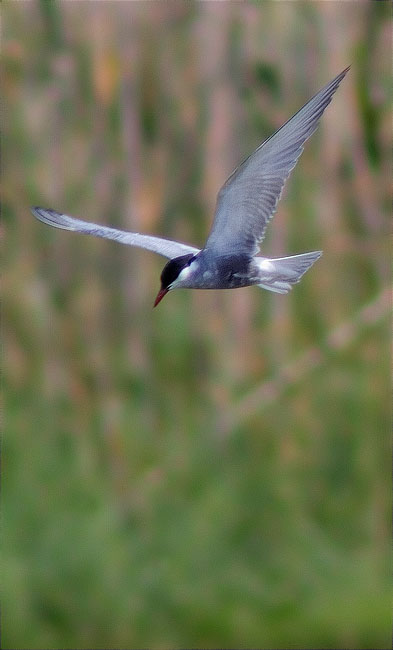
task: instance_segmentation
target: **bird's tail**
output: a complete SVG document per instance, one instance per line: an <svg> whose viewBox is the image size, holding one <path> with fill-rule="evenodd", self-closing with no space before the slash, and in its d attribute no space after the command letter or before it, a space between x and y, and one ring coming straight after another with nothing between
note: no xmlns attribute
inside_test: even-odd
<svg viewBox="0 0 393 650"><path fill-rule="evenodd" d="M267 260L262 260L260 264L262 269L268 269L267 277L262 283L258 283L258 286L267 290L283 294L288 293L294 283L299 282L304 273L311 267L318 258L322 255L322 251L316 251L288 257L271 259Z"/></svg>

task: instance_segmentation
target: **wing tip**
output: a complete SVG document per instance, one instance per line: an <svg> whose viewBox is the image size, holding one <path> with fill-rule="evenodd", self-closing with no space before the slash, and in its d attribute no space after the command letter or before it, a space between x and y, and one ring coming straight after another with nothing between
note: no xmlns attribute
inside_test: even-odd
<svg viewBox="0 0 393 650"><path fill-rule="evenodd" d="M59 213L51 209L38 206L31 206L30 209L32 213L35 217L39 219L46 218L47 215L56 215L61 216L61 213Z"/></svg>
<svg viewBox="0 0 393 650"><path fill-rule="evenodd" d="M38 218L39 214L40 214L40 210L42 210L44 209L38 206L30 206L30 210L34 216Z"/></svg>
<svg viewBox="0 0 393 650"><path fill-rule="evenodd" d="M350 64L337 76L345 76L351 68L352 64Z"/></svg>
<svg viewBox="0 0 393 650"><path fill-rule="evenodd" d="M67 216L52 209L45 208L38 206L31 206L30 209L33 215L41 222L50 226L62 229L71 230L75 229L71 223L71 220Z"/></svg>
<svg viewBox="0 0 393 650"><path fill-rule="evenodd" d="M334 89L333 93L337 89L341 82L344 78L351 68L351 64L350 64L335 77L328 85L328 87L332 87Z"/></svg>

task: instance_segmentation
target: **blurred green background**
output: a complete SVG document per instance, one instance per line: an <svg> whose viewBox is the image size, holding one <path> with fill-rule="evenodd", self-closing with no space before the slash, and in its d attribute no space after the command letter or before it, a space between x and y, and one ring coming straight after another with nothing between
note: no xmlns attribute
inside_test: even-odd
<svg viewBox="0 0 393 650"><path fill-rule="evenodd" d="M391 31L389 2L18 2L3 2L3 164L4 294L3 309L5 418L3 500L3 648L385 648L390 646L390 540L389 277L391 94ZM349 63L353 65L292 175L262 250L272 257L322 248L325 255L287 297L257 290L173 292L152 312L164 259L147 252L48 228L33 219L28 206L38 204L109 225L171 237L202 246L208 231L218 189L238 162Z"/></svg>

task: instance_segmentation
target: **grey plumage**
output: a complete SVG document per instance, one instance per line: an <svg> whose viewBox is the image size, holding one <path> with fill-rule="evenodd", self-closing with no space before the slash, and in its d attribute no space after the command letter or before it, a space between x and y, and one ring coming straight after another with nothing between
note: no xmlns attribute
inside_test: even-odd
<svg viewBox="0 0 393 650"><path fill-rule="evenodd" d="M267 224L274 214L285 182L302 152L306 140L313 134L317 127L322 114L349 68L347 68L323 88L277 131L257 148L228 178L218 195L214 222L205 246L216 251L227 251L235 250L255 255L264 236Z"/></svg>
<svg viewBox="0 0 393 650"><path fill-rule="evenodd" d="M44 223L60 229L67 230L109 239L113 240L120 243L149 250L170 259L189 253L198 253L199 249L179 242L153 236L125 231L85 221L63 214L51 209L46 209L39 207L32 207L31 210L34 216L39 220Z"/></svg>

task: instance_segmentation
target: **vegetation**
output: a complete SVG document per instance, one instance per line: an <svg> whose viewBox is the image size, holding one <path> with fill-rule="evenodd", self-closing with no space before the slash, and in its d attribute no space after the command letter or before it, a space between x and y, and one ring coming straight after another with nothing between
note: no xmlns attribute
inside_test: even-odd
<svg viewBox="0 0 393 650"><path fill-rule="evenodd" d="M387 648L390 644L390 519L388 253L390 162L390 3L323 2L183 2L3 2L4 188L4 367L5 416L3 499L3 648ZM325 254L289 296L270 295L255 288L224 292L173 292L152 312L163 260L149 253L45 227L31 217L29 205L45 205L88 220L203 244L213 214L216 192L237 163L348 63L353 65L291 177L263 249L273 256L322 248Z"/></svg>

